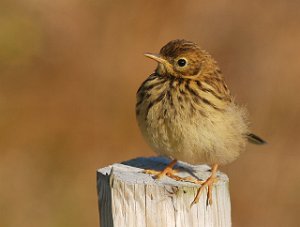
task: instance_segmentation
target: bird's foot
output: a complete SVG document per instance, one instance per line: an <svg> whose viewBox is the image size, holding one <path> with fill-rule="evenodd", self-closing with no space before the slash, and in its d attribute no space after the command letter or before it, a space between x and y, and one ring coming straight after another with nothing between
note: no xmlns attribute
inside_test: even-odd
<svg viewBox="0 0 300 227"><path fill-rule="evenodd" d="M197 203L198 203L201 195L205 187L207 186L207 197L206 204L208 205L212 205L212 196L213 184L217 182L218 180L216 176L215 175L211 175L206 181L199 181L194 183L199 184L201 185L199 189L198 188L197 193L191 205L192 206Z"/></svg>
<svg viewBox="0 0 300 227"><path fill-rule="evenodd" d="M156 179L160 179L165 176L167 176L175 180L178 180L179 177L175 174L179 171L175 170L171 169L173 168L166 167L163 171L151 170L152 169L146 170L145 169L144 173L152 175L154 175L153 178Z"/></svg>
<svg viewBox="0 0 300 227"><path fill-rule="evenodd" d="M143 173L150 174L150 175L154 175L153 178L156 179L160 179L165 176L169 176L168 177L177 181L189 182L191 183L200 184L200 185L204 183L204 181L199 180L191 176L183 177L181 177L177 175L179 171L173 169L169 167L166 167L163 171L151 170L153 169L144 170Z"/></svg>
<svg viewBox="0 0 300 227"><path fill-rule="evenodd" d="M178 171L173 169L174 165L176 164L177 160L174 160L168 164L166 168L162 171L152 170L145 170L144 173L154 175L153 178L155 179L159 179L165 176L167 176L177 181L193 181L195 180L191 177L181 177L177 175Z"/></svg>

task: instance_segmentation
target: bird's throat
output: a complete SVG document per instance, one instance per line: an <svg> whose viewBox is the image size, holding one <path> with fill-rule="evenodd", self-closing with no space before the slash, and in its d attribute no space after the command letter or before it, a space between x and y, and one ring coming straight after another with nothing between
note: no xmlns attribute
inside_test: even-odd
<svg viewBox="0 0 300 227"><path fill-rule="evenodd" d="M174 71L171 65L167 65L165 64L159 63L155 71L155 73L161 76L167 76L180 77L180 75Z"/></svg>
<svg viewBox="0 0 300 227"><path fill-rule="evenodd" d="M158 75L163 75L167 74L167 70L165 66L166 65L164 65L161 63L159 63L155 71Z"/></svg>

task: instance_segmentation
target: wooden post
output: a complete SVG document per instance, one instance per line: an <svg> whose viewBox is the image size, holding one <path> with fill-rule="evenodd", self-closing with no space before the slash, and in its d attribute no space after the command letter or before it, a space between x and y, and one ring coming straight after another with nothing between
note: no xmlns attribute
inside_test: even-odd
<svg viewBox="0 0 300 227"><path fill-rule="evenodd" d="M153 157L149 158L139 158L127 161L120 164L116 164L97 170L97 183L100 217L100 227L107 227L165 227L227 227L231 226L231 212L228 177L224 174L218 171L218 181L213 188L213 203L210 207L206 205L206 190L201 197L199 203L190 207L191 203L195 197L198 186L192 183L186 182L178 182L167 177L157 180L153 179L151 175L143 173L143 169L151 169L160 170L164 168L170 160L160 157ZM179 175L183 177L188 176L192 174L200 179L206 179L210 174L210 167L206 165L193 166L186 163L181 162L174 168L179 170Z"/></svg>

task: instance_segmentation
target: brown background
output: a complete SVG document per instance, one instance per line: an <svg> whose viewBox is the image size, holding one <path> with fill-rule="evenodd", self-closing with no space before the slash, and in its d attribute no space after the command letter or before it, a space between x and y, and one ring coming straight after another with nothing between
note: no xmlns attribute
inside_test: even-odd
<svg viewBox="0 0 300 227"><path fill-rule="evenodd" d="M135 121L135 92L142 81L154 70L155 64L142 56L145 51L155 52L170 39L183 38L193 40L209 51L219 62L230 88L239 103L247 105L251 116L253 131L267 139L269 145L261 147L249 145L246 152L237 161L222 169L230 176L234 226L299 226L300 200L300 182L299 178L300 164L299 142L300 124L299 120L300 108L299 90L300 74L300 32L299 27L300 15L297 1L169 1L47 0L41 1L1 0L0 7L0 226L46 227L73 226L98 226L95 172L97 168L139 156L155 155L142 139Z"/></svg>

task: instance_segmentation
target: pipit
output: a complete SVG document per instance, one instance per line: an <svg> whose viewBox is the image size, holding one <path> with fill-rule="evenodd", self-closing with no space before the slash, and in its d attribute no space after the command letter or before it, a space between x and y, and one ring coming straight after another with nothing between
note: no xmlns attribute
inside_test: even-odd
<svg viewBox="0 0 300 227"><path fill-rule="evenodd" d="M237 105L232 97L219 67L210 54L193 42L184 40L173 40L162 47L159 54L146 53L146 56L156 61L158 65L154 72L143 82L137 92L136 114L139 127L145 139L152 149L160 155L168 157L174 160L162 171L154 177L159 178L166 175L180 181L180 177L174 175L173 167L178 160L194 164L207 164L212 165L211 176L203 182L197 180L193 182L201 184L192 204L198 203L202 190L207 186L207 203L212 204L212 187L216 179L217 170L219 165L223 165L233 162L244 151L247 141L257 144L262 144L266 142L250 132L247 113L246 109Z"/></svg>

